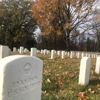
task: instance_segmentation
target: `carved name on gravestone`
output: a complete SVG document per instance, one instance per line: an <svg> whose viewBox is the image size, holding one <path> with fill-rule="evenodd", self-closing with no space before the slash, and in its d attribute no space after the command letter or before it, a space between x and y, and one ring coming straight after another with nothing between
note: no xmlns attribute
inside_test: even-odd
<svg viewBox="0 0 100 100"><path fill-rule="evenodd" d="M39 59L39 58L27 56L21 55L15 55L17 56L12 56L6 57L0 60L0 100L41 100L41 88L42 72L43 64L42 60Z"/></svg>

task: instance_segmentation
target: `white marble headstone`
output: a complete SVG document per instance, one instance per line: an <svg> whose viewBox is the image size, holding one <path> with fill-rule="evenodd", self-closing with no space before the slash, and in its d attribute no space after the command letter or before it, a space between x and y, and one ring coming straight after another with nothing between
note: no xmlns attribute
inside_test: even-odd
<svg viewBox="0 0 100 100"><path fill-rule="evenodd" d="M58 56L60 56L60 51L57 51Z"/></svg>
<svg viewBox="0 0 100 100"><path fill-rule="evenodd" d="M47 54L47 49L44 49L44 54Z"/></svg>
<svg viewBox="0 0 100 100"><path fill-rule="evenodd" d="M84 57L81 59L80 66L79 79L79 84L82 85L86 85L84 86L88 85L89 81L90 72L91 58L87 57Z"/></svg>
<svg viewBox="0 0 100 100"><path fill-rule="evenodd" d="M80 58L80 52L77 53L77 58Z"/></svg>
<svg viewBox="0 0 100 100"><path fill-rule="evenodd" d="M70 56L70 52L68 52L67 54L68 58Z"/></svg>
<svg viewBox="0 0 100 100"><path fill-rule="evenodd" d="M13 47L13 52L16 52L17 51L16 47Z"/></svg>
<svg viewBox="0 0 100 100"><path fill-rule="evenodd" d="M84 52L83 51L81 55L83 59L84 56Z"/></svg>
<svg viewBox="0 0 100 100"><path fill-rule="evenodd" d="M70 57L71 58L73 58L74 55L73 52L71 52Z"/></svg>
<svg viewBox="0 0 100 100"><path fill-rule="evenodd" d="M62 59L65 59L65 51L60 52L62 53Z"/></svg>
<svg viewBox="0 0 100 100"><path fill-rule="evenodd" d="M51 50L51 59L55 59L55 50Z"/></svg>
<svg viewBox="0 0 100 100"><path fill-rule="evenodd" d="M30 51L26 48L24 50L25 53Z"/></svg>
<svg viewBox="0 0 100 100"><path fill-rule="evenodd" d="M0 100L41 100L41 86L42 74L43 64L42 60L38 59L40 58L33 57L22 55L17 55L13 56L9 56L4 58L0 60Z"/></svg>
<svg viewBox="0 0 100 100"><path fill-rule="evenodd" d="M22 54L24 53L24 47L21 46L19 50L19 53Z"/></svg>
<svg viewBox="0 0 100 100"><path fill-rule="evenodd" d="M31 48L31 52L30 55L32 56L36 56L37 52L37 49L35 48Z"/></svg>
<svg viewBox="0 0 100 100"><path fill-rule="evenodd" d="M100 74L100 56L98 56L96 60L96 65L95 72L98 74Z"/></svg>
<svg viewBox="0 0 100 100"><path fill-rule="evenodd" d="M41 54L43 54L44 49L43 51L41 48Z"/></svg>

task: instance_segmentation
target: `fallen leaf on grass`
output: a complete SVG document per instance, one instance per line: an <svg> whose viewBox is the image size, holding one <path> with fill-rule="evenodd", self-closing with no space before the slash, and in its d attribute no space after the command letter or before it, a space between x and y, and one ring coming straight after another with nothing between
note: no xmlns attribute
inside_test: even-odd
<svg viewBox="0 0 100 100"><path fill-rule="evenodd" d="M68 71L62 73L63 75L67 75L68 73Z"/></svg>
<svg viewBox="0 0 100 100"><path fill-rule="evenodd" d="M100 87L100 84L97 84L97 87Z"/></svg>
<svg viewBox="0 0 100 100"><path fill-rule="evenodd" d="M92 94L96 93L94 92L96 91L91 91Z"/></svg>
<svg viewBox="0 0 100 100"><path fill-rule="evenodd" d="M93 80L94 80L98 79L94 76L93 78L92 76Z"/></svg>
<svg viewBox="0 0 100 100"><path fill-rule="evenodd" d="M95 71L91 70L91 74L95 73L93 72Z"/></svg>
<svg viewBox="0 0 100 100"><path fill-rule="evenodd" d="M50 79L47 79L47 82L50 83L51 83Z"/></svg>
<svg viewBox="0 0 100 100"><path fill-rule="evenodd" d="M59 66L59 69L63 68L61 67L63 66Z"/></svg>
<svg viewBox="0 0 100 100"><path fill-rule="evenodd" d="M92 89L90 88L88 89L89 93Z"/></svg>
<svg viewBox="0 0 100 100"><path fill-rule="evenodd" d="M75 73L70 73L69 77L70 75L70 78L73 78L75 75Z"/></svg>
<svg viewBox="0 0 100 100"><path fill-rule="evenodd" d="M93 94L96 92L97 91L95 91L90 88L89 87L88 91Z"/></svg>
<svg viewBox="0 0 100 100"><path fill-rule="evenodd" d="M46 93L46 89L45 91L41 91L44 95Z"/></svg>
<svg viewBox="0 0 100 100"><path fill-rule="evenodd" d="M62 81L58 81L58 82L61 86L63 84Z"/></svg>
<svg viewBox="0 0 100 100"><path fill-rule="evenodd" d="M57 94L56 96L57 100L59 98Z"/></svg>
<svg viewBox="0 0 100 100"><path fill-rule="evenodd" d="M100 88L97 89L100 91Z"/></svg>
<svg viewBox="0 0 100 100"><path fill-rule="evenodd" d="M85 92L79 92L78 95L78 100L87 100L90 99L86 96Z"/></svg>

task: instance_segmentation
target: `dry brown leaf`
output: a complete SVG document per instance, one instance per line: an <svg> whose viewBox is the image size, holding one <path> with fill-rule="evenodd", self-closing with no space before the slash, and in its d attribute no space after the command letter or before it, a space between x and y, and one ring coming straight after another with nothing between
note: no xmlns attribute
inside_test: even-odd
<svg viewBox="0 0 100 100"><path fill-rule="evenodd" d="M100 88L97 89L100 91Z"/></svg>
<svg viewBox="0 0 100 100"><path fill-rule="evenodd" d="M96 91L91 91L92 94L96 93L94 92Z"/></svg>
<svg viewBox="0 0 100 100"><path fill-rule="evenodd" d="M59 66L59 69L63 68L61 67L63 66Z"/></svg>
<svg viewBox="0 0 100 100"><path fill-rule="evenodd" d="M50 79L47 79L47 82L50 83L51 83Z"/></svg>
<svg viewBox="0 0 100 100"><path fill-rule="evenodd" d="M70 73L70 78L73 78L75 75L75 73Z"/></svg>
<svg viewBox="0 0 100 100"><path fill-rule="evenodd" d="M90 92L93 90L90 88L87 90Z"/></svg>
<svg viewBox="0 0 100 100"><path fill-rule="evenodd" d="M62 81L58 81L58 82L61 86L63 84Z"/></svg>
<svg viewBox="0 0 100 100"><path fill-rule="evenodd" d="M97 84L97 87L100 87L100 84Z"/></svg>
<svg viewBox="0 0 100 100"><path fill-rule="evenodd" d="M78 100L87 100L90 99L86 96L85 92L79 92L78 95Z"/></svg>

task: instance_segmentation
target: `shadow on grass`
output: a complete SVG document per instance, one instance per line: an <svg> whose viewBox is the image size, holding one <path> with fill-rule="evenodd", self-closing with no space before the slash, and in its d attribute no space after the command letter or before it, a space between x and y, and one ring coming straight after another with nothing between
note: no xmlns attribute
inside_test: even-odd
<svg viewBox="0 0 100 100"><path fill-rule="evenodd" d="M100 79L95 79L97 80L91 80L89 81L89 85L95 85L100 84Z"/></svg>

